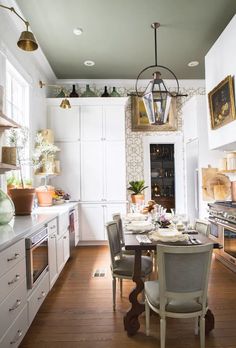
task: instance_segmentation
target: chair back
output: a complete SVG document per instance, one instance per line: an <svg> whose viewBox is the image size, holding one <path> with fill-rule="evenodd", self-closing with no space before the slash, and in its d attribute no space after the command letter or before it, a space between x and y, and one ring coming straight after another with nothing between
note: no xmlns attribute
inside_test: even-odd
<svg viewBox="0 0 236 348"><path fill-rule="evenodd" d="M124 246L124 235L122 222L121 215L120 213L115 213L112 215L113 221L116 221L118 226L118 230L120 238L121 246Z"/></svg>
<svg viewBox="0 0 236 348"><path fill-rule="evenodd" d="M195 223L195 227L196 231L203 234L207 236L209 236L210 232L210 223L208 221L200 220L196 220Z"/></svg>
<svg viewBox="0 0 236 348"><path fill-rule="evenodd" d="M121 257L121 245L120 238L118 230L118 226L116 221L111 221L106 224L106 228L107 232L109 246L111 259L112 269L114 269L115 265L115 261L117 257Z"/></svg>
<svg viewBox="0 0 236 348"><path fill-rule="evenodd" d="M206 309L207 291L213 244L205 244L207 245L189 246L177 246L157 245L157 261L159 278L160 294L160 310L164 312L166 304L170 298L171 299L181 301L198 299L199 303L201 303L204 311Z"/></svg>

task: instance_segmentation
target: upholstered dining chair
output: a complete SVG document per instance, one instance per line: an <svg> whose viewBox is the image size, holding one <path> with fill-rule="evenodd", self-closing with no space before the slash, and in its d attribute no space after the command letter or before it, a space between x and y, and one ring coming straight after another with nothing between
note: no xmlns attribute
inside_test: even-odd
<svg viewBox="0 0 236 348"><path fill-rule="evenodd" d="M121 215L120 213L114 213L112 216L113 221L116 221L118 226L118 228L120 239L122 250L123 254L132 255L134 255L134 251L132 250L125 250L124 233L123 226L122 222Z"/></svg>
<svg viewBox="0 0 236 348"><path fill-rule="evenodd" d="M210 223L208 221L204 220L197 219L196 221L195 219L195 229L196 231L205 235L208 237L210 233Z"/></svg>
<svg viewBox="0 0 236 348"><path fill-rule="evenodd" d="M166 326L166 317L179 318L195 318L195 332L197 335L198 329L198 318L200 323L200 344L201 348L205 348L205 317L207 310L207 292L213 244L205 244L207 245L189 246L177 246L157 245L157 260L159 277L158 281L149 281L145 282L145 301L146 323L146 334L149 335L150 315L150 308L160 316L160 347L165 348Z"/></svg>
<svg viewBox="0 0 236 348"><path fill-rule="evenodd" d="M113 311L116 307L116 278L120 279L120 293L122 297L122 279L132 279L133 275L134 265L134 255L125 255L122 251L119 232L118 229L117 221L107 222L106 227L109 245L111 260L111 270L113 279L112 283L113 299ZM150 273L151 275L153 265L150 257L146 256L141 256L141 275L144 280Z"/></svg>

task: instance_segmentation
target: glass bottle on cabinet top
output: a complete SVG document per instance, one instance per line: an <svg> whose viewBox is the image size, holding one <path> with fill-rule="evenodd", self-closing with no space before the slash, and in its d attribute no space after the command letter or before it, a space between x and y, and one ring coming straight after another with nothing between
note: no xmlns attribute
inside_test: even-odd
<svg viewBox="0 0 236 348"><path fill-rule="evenodd" d="M151 178L151 199L155 200L159 204L163 206L169 213L171 208L175 208L175 178L174 155L174 144L150 144L150 156Z"/></svg>
<svg viewBox="0 0 236 348"><path fill-rule="evenodd" d="M113 87L113 89L110 95L112 97L120 97L120 94L116 91L116 87Z"/></svg>
<svg viewBox="0 0 236 348"><path fill-rule="evenodd" d="M110 97L109 92L108 94L107 86L105 86L104 89L104 91L102 95L100 96L103 97Z"/></svg>
<svg viewBox="0 0 236 348"><path fill-rule="evenodd" d="M96 95L90 88L88 83L86 86L86 90L83 92L82 97L96 97Z"/></svg>

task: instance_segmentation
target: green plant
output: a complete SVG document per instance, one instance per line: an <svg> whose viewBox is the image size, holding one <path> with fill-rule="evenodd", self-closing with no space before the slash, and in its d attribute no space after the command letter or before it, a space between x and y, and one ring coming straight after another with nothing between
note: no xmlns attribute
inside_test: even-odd
<svg viewBox="0 0 236 348"><path fill-rule="evenodd" d="M8 180L10 185L10 181L12 181L11 184L16 184L17 182L17 186L22 186L20 187L25 188L25 184L23 176L23 166L25 165L29 165L29 160L27 157L26 148L28 147L26 146L29 140L29 132L28 128L24 127L20 127L22 128L12 128L8 130L6 135L9 145L16 148L17 166L19 167L20 179L21 180L18 179L13 175L11 179L9 178Z"/></svg>
<svg viewBox="0 0 236 348"><path fill-rule="evenodd" d="M139 180L141 181L130 181L129 184L130 185L127 189L132 192L134 192L131 194L135 195L142 194L142 192L149 186L145 186L144 180Z"/></svg>

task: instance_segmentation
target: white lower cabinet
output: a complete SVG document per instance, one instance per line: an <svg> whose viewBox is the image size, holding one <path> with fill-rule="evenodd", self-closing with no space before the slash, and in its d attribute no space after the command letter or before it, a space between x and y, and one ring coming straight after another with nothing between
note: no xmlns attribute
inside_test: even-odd
<svg viewBox="0 0 236 348"><path fill-rule="evenodd" d="M35 316L46 297L49 291L49 272L47 272L38 285L33 291L28 299L28 313L29 325L31 324Z"/></svg>
<svg viewBox="0 0 236 348"><path fill-rule="evenodd" d="M70 255L70 247L69 234L69 230L67 229L64 234L57 239L57 264L58 272L60 273L64 266Z"/></svg>
<svg viewBox="0 0 236 348"><path fill-rule="evenodd" d="M48 229L49 233L48 240L48 255L49 269L50 289L51 289L55 282L58 276L57 257L57 236L56 219L54 220L48 224Z"/></svg>
<svg viewBox="0 0 236 348"><path fill-rule="evenodd" d="M17 348L22 340L28 329L28 313L27 306L26 303L23 309L7 331L0 342L0 347L3 348Z"/></svg>
<svg viewBox="0 0 236 348"><path fill-rule="evenodd" d="M109 203L105 204L89 203L82 203L80 206L80 228L79 226L80 234L80 241L102 241L107 240L105 229L106 222L111 221L113 213L121 213L123 216L126 212L126 203Z"/></svg>

